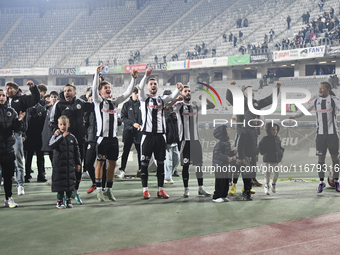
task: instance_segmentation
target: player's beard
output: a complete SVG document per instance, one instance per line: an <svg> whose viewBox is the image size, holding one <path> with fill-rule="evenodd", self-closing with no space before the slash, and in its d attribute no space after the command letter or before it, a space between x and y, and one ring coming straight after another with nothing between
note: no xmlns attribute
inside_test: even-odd
<svg viewBox="0 0 340 255"><path fill-rule="evenodd" d="M190 101L191 99L191 95L186 95L188 96L183 96L184 101Z"/></svg>

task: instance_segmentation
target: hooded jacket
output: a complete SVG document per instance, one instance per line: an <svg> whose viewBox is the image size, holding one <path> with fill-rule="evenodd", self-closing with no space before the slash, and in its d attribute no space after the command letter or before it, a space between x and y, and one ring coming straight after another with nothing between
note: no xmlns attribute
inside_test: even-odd
<svg viewBox="0 0 340 255"><path fill-rule="evenodd" d="M22 112L26 112L27 109L36 105L40 100L40 94L38 89L37 86L34 86L29 88L31 95L20 95L20 94L19 90L13 98L12 98L10 106L15 109L15 110L19 115L20 111ZM9 105L9 100L7 97L7 101Z"/></svg>
<svg viewBox="0 0 340 255"><path fill-rule="evenodd" d="M74 97L72 101L68 102L65 100L64 93L59 93L58 101L54 104L50 114L50 127L53 133L58 129L58 118L63 115L67 116L69 118L70 122L69 132L73 134L77 139L79 143L83 144L85 137L85 132L84 112L93 112L94 110L93 103L89 102L85 102L84 100Z"/></svg>
<svg viewBox="0 0 340 255"><path fill-rule="evenodd" d="M176 117L173 117L173 113L175 113L176 112L171 112L166 119L166 140L167 144L179 143L179 138L178 125L178 121Z"/></svg>
<svg viewBox="0 0 340 255"><path fill-rule="evenodd" d="M12 131L18 132L23 130L24 126L22 121L18 121L18 116L16 112L13 108L9 107L5 104L1 104L0 107L0 162L15 161L14 147L15 139Z"/></svg>
<svg viewBox="0 0 340 255"><path fill-rule="evenodd" d="M213 158L212 162L213 166L217 165L223 167L221 166L226 166L230 164L231 163L227 161L228 157L232 157L236 154L231 149L231 147L229 139L227 136L227 127L226 125L222 125L215 128L215 129L213 134L215 138L219 140L219 141L215 146L213 152Z"/></svg>
<svg viewBox="0 0 340 255"><path fill-rule="evenodd" d="M272 124L267 122L266 127L266 131L268 135L262 138L262 139L259 144L259 149L262 156L263 154L263 160L264 162L273 163L278 163L282 161L284 149L281 145L281 140L279 136L278 135L274 136L270 134L270 129L272 126ZM277 127L278 132L279 134L280 127L276 124L273 125Z"/></svg>
<svg viewBox="0 0 340 255"><path fill-rule="evenodd" d="M77 139L70 132L65 138L61 133L59 136L53 135L50 140L49 145L53 150L53 157L52 188L52 192L67 191L73 191L75 188L76 178L75 174L76 168L75 170L76 165L81 165L79 148L78 146Z"/></svg>

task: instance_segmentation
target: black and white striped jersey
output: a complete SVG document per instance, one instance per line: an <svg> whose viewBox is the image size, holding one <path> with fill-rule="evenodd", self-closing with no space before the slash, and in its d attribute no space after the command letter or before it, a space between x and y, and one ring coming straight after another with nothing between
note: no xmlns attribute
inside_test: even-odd
<svg viewBox="0 0 340 255"><path fill-rule="evenodd" d="M340 99L334 96L330 95L324 98L318 96L307 103L306 108L309 111L315 108L316 115L317 121L317 134L321 135L328 134L337 134L338 130L336 116L340 108ZM300 110L294 117L298 118L299 117L303 116L303 114Z"/></svg>
<svg viewBox="0 0 340 255"><path fill-rule="evenodd" d="M96 72L94 77L92 89L93 100L94 104L96 121L97 125L97 137L117 137L117 111L118 105L126 100L130 96L133 91L135 84L135 80L133 77L126 91L122 95L115 98L106 98L102 97L99 93L99 72Z"/></svg>
<svg viewBox="0 0 340 255"><path fill-rule="evenodd" d="M164 109L166 105L173 101L178 96L179 92L177 88L173 91L171 95L165 96L157 96L153 97L150 95L145 93L144 89L147 76L144 76L139 86L140 88L139 95L139 99L141 104L142 124L143 122L142 129L142 133L153 133L166 134L166 126L164 113Z"/></svg>
<svg viewBox="0 0 340 255"><path fill-rule="evenodd" d="M198 114L200 109L201 111L201 104L198 102L193 101L189 104L188 104L183 101L175 103L172 108L175 113L176 111L178 126L179 139L180 141L184 140L188 141L193 140L199 140L198 129Z"/></svg>

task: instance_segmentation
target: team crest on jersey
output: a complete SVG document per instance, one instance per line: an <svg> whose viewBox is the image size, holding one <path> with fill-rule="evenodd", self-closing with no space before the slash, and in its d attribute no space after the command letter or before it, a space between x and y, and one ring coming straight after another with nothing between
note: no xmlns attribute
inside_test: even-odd
<svg viewBox="0 0 340 255"><path fill-rule="evenodd" d="M79 104L76 105L77 109L81 109L81 105Z"/></svg>
<svg viewBox="0 0 340 255"><path fill-rule="evenodd" d="M14 100L15 103L18 103L19 101L19 99Z"/></svg>
<svg viewBox="0 0 340 255"><path fill-rule="evenodd" d="M12 114L9 110L7 113L8 118L9 117L13 116L12 115Z"/></svg>
<svg viewBox="0 0 340 255"><path fill-rule="evenodd" d="M143 154L141 157L141 160L145 160L145 156Z"/></svg>
<svg viewBox="0 0 340 255"><path fill-rule="evenodd" d="M89 150L91 148L91 144L88 144L87 149Z"/></svg>
<svg viewBox="0 0 340 255"><path fill-rule="evenodd" d="M188 158L184 158L183 161L184 164L186 164L190 161L189 160Z"/></svg>
<svg viewBox="0 0 340 255"><path fill-rule="evenodd" d="M114 114L118 111L116 110L110 110L102 108L104 109L101 110L103 113Z"/></svg>
<svg viewBox="0 0 340 255"><path fill-rule="evenodd" d="M40 112L38 112L38 116L42 116L42 113Z"/></svg>

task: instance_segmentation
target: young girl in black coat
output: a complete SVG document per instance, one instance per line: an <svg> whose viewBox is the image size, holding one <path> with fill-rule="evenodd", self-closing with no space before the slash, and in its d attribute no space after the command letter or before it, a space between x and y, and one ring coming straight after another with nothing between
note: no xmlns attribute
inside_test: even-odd
<svg viewBox="0 0 340 255"><path fill-rule="evenodd" d="M213 153L213 165L215 168L215 189L212 202L227 202L230 200L227 198L229 187L229 182L231 175L230 176L231 163L236 160L234 156L236 151L232 151L229 140L230 136L226 125L222 125L215 128L213 135L220 141L215 145Z"/></svg>
<svg viewBox="0 0 340 255"><path fill-rule="evenodd" d="M52 192L58 192L57 196L58 200L56 208L61 209L65 209L64 198L64 192L66 192L66 208L72 208L71 198L72 192L75 188L76 178L75 171L81 171L81 165L80 154L77 140L74 135L68 132L68 128L70 125L69 120L67 116L62 115L58 119L58 128L53 135L50 140L49 145L53 150L53 158L52 187Z"/></svg>

